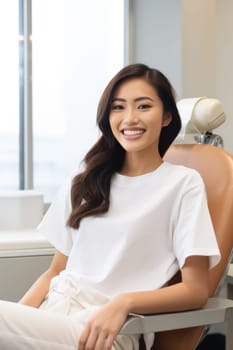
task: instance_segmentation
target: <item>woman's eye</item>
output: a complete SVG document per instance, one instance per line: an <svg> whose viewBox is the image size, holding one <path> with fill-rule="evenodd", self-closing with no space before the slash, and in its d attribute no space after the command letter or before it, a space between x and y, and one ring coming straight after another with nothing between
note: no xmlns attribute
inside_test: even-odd
<svg viewBox="0 0 233 350"><path fill-rule="evenodd" d="M121 105L113 105L112 108L114 110L122 110L123 108L123 106Z"/></svg>
<svg viewBox="0 0 233 350"><path fill-rule="evenodd" d="M141 104L143 105L139 105L138 108L139 109L147 109L151 108L151 106L147 104Z"/></svg>

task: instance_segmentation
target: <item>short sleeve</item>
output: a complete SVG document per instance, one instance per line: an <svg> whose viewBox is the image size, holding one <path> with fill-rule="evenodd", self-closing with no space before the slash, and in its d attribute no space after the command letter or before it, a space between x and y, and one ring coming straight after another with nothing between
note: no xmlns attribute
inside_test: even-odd
<svg viewBox="0 0 233 350"><path fill-rule="evenodd" d="M58 192L54 200L47 211L41 222L37 228L38 231L45 235L48 240L54 247L65 255L68 256L71 250L73 244L72 239L72 235L71 228L67 226L67 222L71 209L70 191L71 189L71 176L61 187Z"/></svg>
<svg viewBox="0 0 233 350"><path fill-rule="evenodd" d="M182 268L187 257L196 255L209 256L209 268L211 268L219 262L220 258L220 254L213 226L208 207L205 186L201 177L195 170L186 182L179 201L179 205L177 209L176 218L174 227L175 227L173 239L174 249L180 268Z"/></svg>

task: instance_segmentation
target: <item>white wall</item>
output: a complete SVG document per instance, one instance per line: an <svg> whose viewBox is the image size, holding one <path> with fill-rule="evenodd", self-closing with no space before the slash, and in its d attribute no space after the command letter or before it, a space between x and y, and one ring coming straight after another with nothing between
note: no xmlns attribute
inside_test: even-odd
<svg viewBox="0 0 233 350"><path fill-rule="evenodd" d="M132 0L133 14L133 26L134 30L132 34L133 46L133 61L145 63L160 70L165 74L166 74L176 88L177 93L179 94L181 89L181 60L181 44L182 46L181 37L181 0Z"/></svg>
<svg viewBox="0 0 233 350"><path fill-rule="evenodd" d="M216 24L216 9L215 0L190 0L192 1L183 0L182 3L182 97L202 96L205 95L212 97L216 96L216 44L215 26Z"/></svg>
<svg viewBox="0 0 233 350"><path fill-rule="evenodd" d="M165 73L171 81L179 98L200 96L204 95L220 99L224 106L227 117L227 121L215 131L223 137L225 149L233 154L233 100L232 96L233 86L233 71L231 67L233 60L233 42L231 38L233 31L233 0L227 0L148 0L131 0L133 11L133 62L141 61L159 69Z"/></svg>

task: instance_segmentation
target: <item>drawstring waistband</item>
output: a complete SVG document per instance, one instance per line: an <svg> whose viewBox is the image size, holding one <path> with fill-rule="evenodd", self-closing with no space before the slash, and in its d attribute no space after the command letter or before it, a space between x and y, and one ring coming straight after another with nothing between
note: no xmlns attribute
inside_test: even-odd
<svg viewBox="0 0 233 350"><path fill-rule="evenodd" d="M58 276L54 277L51 283L51 289L56 289L63 293L67 296L74 298L78 295L78 300L84 303L84 306L89 305L101 305L109 301L109 298L105 295L93 287L89 286L81 281L77 280L74 276L71 275L65 271L62 271Z"/></svg>

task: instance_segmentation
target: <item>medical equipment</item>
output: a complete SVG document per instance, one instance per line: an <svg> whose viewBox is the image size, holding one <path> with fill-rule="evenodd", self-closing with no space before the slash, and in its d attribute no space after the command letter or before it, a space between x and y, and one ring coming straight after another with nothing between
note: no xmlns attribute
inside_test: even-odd
<svg viewBox="0 0 233 350"><path fill-rule="evenodd" d="M199 144L210 144L218 147L223 148L223 140L221 136L213 133L213 130L217 128L225 122L226 118L223 106L219 100L214 98L210 98L203 96L204 97L192 98L186 98L178 101L177 105L182 121L182 126L181 131L178 138L180 141L184 139L185 135L190 134L194 134L194 140Z"/></svg>

